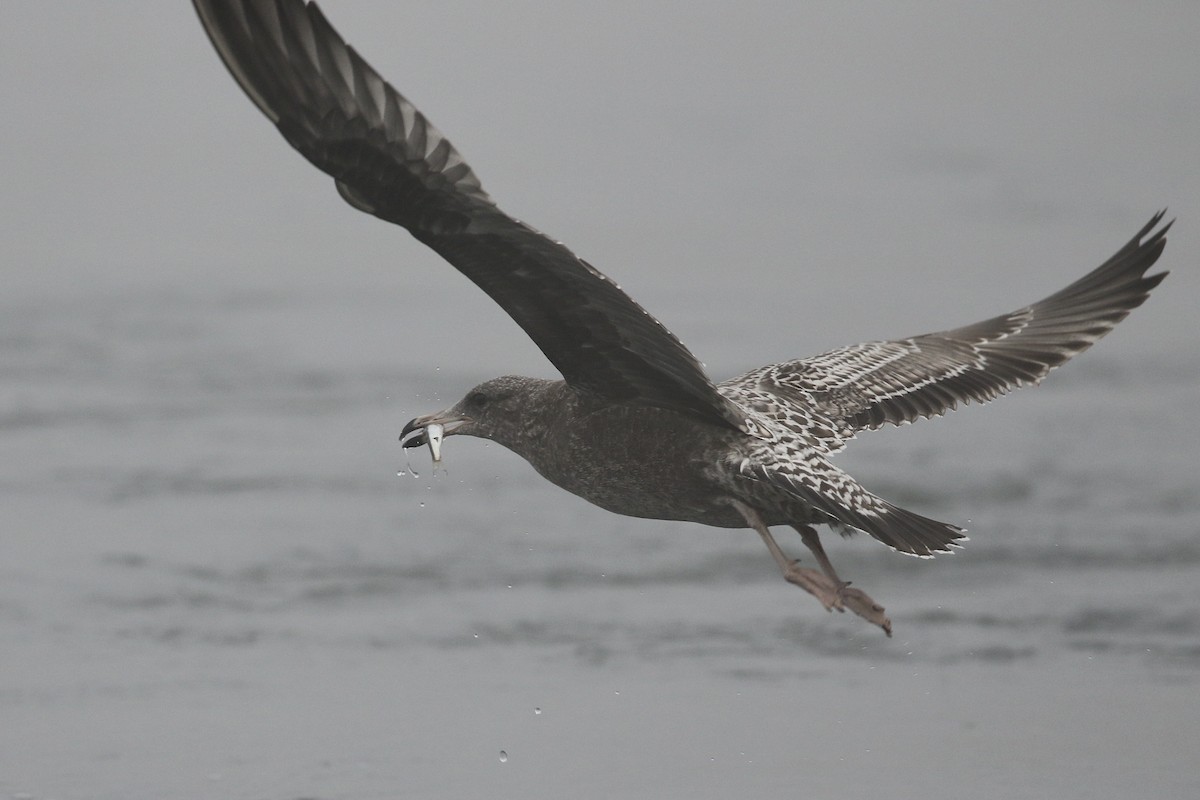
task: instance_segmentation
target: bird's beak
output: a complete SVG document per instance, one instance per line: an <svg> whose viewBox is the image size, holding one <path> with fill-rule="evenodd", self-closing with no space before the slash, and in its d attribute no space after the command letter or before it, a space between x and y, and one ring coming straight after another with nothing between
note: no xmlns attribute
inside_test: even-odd
<svg viewBox="0 0 1200 800"><path fill-rule="evenodd" d="M471 421L468 417L448 411L444 411L414 418L404 426L400 439L403 448L410 448L428 445L434 462L439 462L441 455L440 449L442 438L453 434L458 428Z"/></svg>

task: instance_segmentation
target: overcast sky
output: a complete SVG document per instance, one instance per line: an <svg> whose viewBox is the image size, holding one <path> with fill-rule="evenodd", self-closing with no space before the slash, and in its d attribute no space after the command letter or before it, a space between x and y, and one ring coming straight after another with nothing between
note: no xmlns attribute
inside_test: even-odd
<svg viewBox="0 0 1200 800"><path fill-rule="evenodd" d="M342 34L457 145L503 208L563 240L625 286L709 360L724 360L724 333L763 323L755 297L772 313L797 312L802 333L765 344L753 362L800 355L866 337L911 334L1005 311L1055 290L1105 259L1163 205L1179 220L1162 264L1176 272L1119 347L1147 353L1193 341L1200 264L1200 3L597 3L479 3L328 0L322 7ZM462 305L472 314L492 314L486 298L400 231L349 208L326 179L292 151L227 76L187 3L145 2L1 4L0 93L7 111L0 135L5 282L10 302L70 290L364 287Z"/></svg>

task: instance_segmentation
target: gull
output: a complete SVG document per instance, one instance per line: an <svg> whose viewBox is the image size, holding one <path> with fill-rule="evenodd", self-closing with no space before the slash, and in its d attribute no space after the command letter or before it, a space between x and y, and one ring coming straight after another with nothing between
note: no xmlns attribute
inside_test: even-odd
<svg viewBox="0 0 1200 800"><path fill-rule="evenodd" d="M758 532L786 580L813 594L826 610L851 610L891 636L892 627L883 607L836 572L814 526L825 525L845 536L862 532L901 553L924 558L955 550L965 541L964 529L903 509L872 493L830 461L858 432L942 415L962 404L985 402L1019 387L1037 384L1051 370L1089 347L1144 301L1167 273L1146 274L1164 249L1167 229L1161 211L1101 266L1054 294L1018 310L970 325L907 338L856 344L811 357L764 366L716 384L677 338L606 276L560 243L500 210L462 156L436 128L341 38L314 3L297 0L193 0L202 24L233 78L294 149L333 178L340 195L355 208L403 227L483 290L515 320L563 376L561 381L507 375L482 382L448 410L417 417L404 427L404 447L428 446L437 461L444 436L467 435L493 440L524 458L547 480L609 511L634 517L683 521ZM797 530L818 568L803 567L783 551L769 528L787 525Z"/></svg>

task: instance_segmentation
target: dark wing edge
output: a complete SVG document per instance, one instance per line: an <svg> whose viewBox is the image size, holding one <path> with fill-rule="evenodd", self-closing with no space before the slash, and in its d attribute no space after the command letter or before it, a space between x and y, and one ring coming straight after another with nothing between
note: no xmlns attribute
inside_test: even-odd
<svg viewBox="0 0 1200 800"><path fill-rule="evenodd" d="M354 175L346 145L361 139L361 168L369 171L371 156L395 162L404 169L385 174L401 185L388 187L426 195L421 198L430 211L466 213L473 203L492 204L477 177L446 138L407 100L394 90L336 33L316 5L293 0L193 0L203 26L226 67L255 105L278 127L288 142L318 168L334 176L345 199L360 209L374 214L366 197L356 197L355 186L342 178L368 177Z"/></svg>
<svg viewBox="0 0 1200 800"><path fill-rule="evenodd" d="M798 393L857 430L878 428L887 423L898 425L947 413L962 403L983 403L1021 387L1038 384L1049 372L1090 347L1142 303L1168 273L1145 274L1161 255L1172 220L1156 230L1166 211L1159 211L1133 238L1102 265L1060 291L1013 312L960 328L891 341L870 342L837 349L814 357L763 368L742 377L785 400Z"/></svg>
<svg viewBox="0 0 1200 800"><path fill-rule="evenodd" d="M632 403L671 409L715 425L751 432L753 425L737 405L719 393L697 360L675 336L610 280L565 247L497 209L464 159L432 124L343 41L314 3L296 0L193 0L202 24L233 77L294 148L335 180L340 193L353 207L404 227L480 287L518 323L576 391L601 405Z"/></svg>

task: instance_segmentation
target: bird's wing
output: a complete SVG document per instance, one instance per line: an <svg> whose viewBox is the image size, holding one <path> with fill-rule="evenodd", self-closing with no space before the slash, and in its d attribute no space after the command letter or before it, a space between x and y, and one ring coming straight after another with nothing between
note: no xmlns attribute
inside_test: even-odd
<svg viewBox="0 0 1200 800"><path fill-rule="evenodd" d="M200 19L223 61L243 89L297 151L334 178L340 194L354 207L404 227L478 285L520 325L576 391L602 404L636 403L672 409L718 425L746 430L745 414L718 392L697 360L678 339L605 276L562 245L497 209L466 162L437 129L342 40L315 4L296 0L193 0Z"/></svg>
<svg viewBox="0 0 1200 800"><path fill-rule="evenodd" d="M834 451L857 430L942 415L962 402L985 402L1019 387L1036 384L1051 370L1089 347L1143 302L1167 273L1145 274L1162 252L1169 223L1154 231L1163 218L1161 211L1132 239L1100 267L1060 291L1017 311L956 329L890 341L868 342L834 350L811 358L767 366L721 384L722 389L733 394L764 398L786 417L789 406L816 409L824 418L843 423L827 444Z"/></svg>

